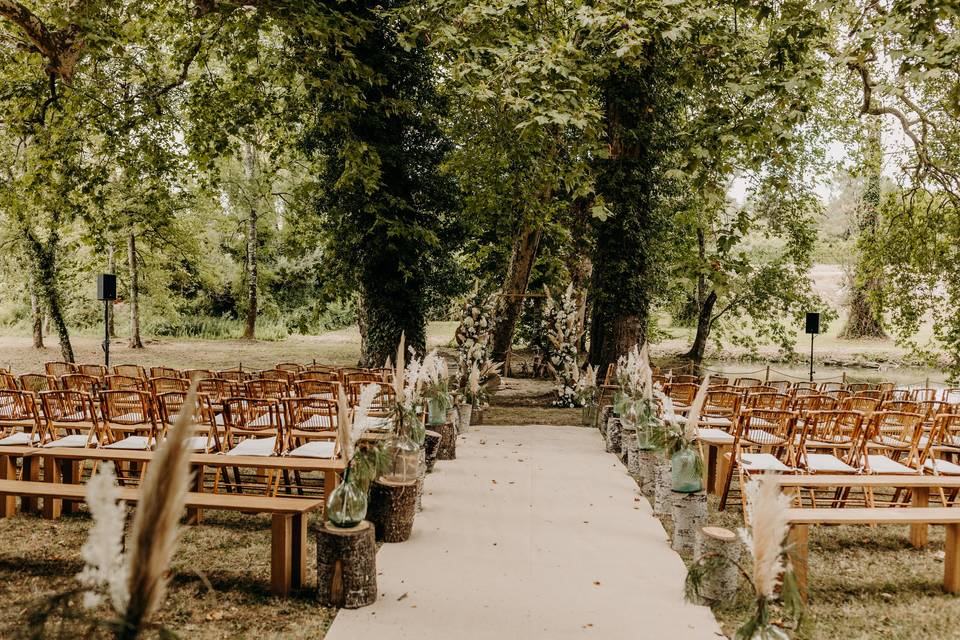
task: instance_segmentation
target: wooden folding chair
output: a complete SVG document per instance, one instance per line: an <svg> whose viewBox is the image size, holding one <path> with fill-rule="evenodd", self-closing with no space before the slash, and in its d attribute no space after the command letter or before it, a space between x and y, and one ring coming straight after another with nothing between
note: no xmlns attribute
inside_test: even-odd
<svg viewBox="0 0 960 640"><path fill-rule="evenodd" d="M24 374L19 377L19 385L22 390L35 394L37 394L42 391L49 391L58 389L56 378L52 376L41 374Z"/></svg>
<svg viewBox="0 0 960 640"><path fill-rule="evenodd" d="M280 455L283 449L283 433L280 404L277 400L262 398L245 397L224 399L225 440L224 445L226 456L244 456L267 457ZM234 489L241 493L246 485L262 486L265 494L275 496L281 477L272 470L265 471L260 468L254 481L244 481L238 468L234 467L234 483L227 485L228 490ZM217 475L214 486L214 492L218 491L221 478Z"/></svg>
<svg viewBox="0 0 960 640"><path fill-rule="evenodd" d="M109 373L107 369L104 365L96 364L78 364L74 366L74 372L86 375L88 375L101 380Z"/></svg>
<svg viewBox="0 0 960 640"><path fill-rule="evenodd" d="M756 409L787 410L791 403L791 398L787 394L776 392L767 392L753 393L753 392L747 394L744 403L745 408L752 409Z"/></svg>
<svg viewBox="0 0 960 640"><path fill-rule="evenodd" d="M113 375L125 376L146 381L147 376L143 367L139 365L129 364L122 364L113 366Z"/></svg>
<svg viewBox="0 0 960 640"><path fill-rule="evenodd" d="M39 446L42 442L44 435L43 425L35 394L31 391L0 390L0 446Z"/></svg>
<svg viewBox="0 0 960 640"><path fill-rule="evenodd" d="M192 414L194 431L188 440L187 446L191 451L207 453L221 451L221 441L210 400L206 395L198 393L192 407L187 408ZM188 395L187 391L169 391L156 395L156 405L160 421L165 431L172 427L184 408Z"/></svg>
<svg viewBox="0 0 960 640"><path fill-rule="evenodd" d="M793 460L794 436L796 417L792 411L760 409L746 409L741 412L736 425L733 452L729 462L719 509L725 510L734 471L738 474L742 505L746 515L746 496L743 490L752 473L790 473L795 470L789 463Z"/></svg>
<svg viewBox="0 0 960 640"><path fill-rule="evenodd" d="M46 374L54 377L58 379L65 375L75 373L75 368L73 364L68 362L47 362L44 366Z"/></svg>
<svg viewBox="0 0 960 640"><path fill-rule="evenodd" d="M149 371L150 378L183 378L184 376L180 370L172 368L160 366L161 367L151 367Z"/></svg>
<svg viewBox="0 0 960 640"><path fill-rule="evenodd" d="M151 377L148 382L150 390L155 397L163 393L176 391L183 392L188 391L190 382L184 378L178 377Z"/></svg>
<svg viewBox="0 0 960 640"><path fill-rule="evenodd" d="M103 448L133 450L151 450L156 447L165 430L159 427L154 410L151 396L147 391L131 390L109 390L100 392L101 409L104 419L104 431L108 443Z"/></svg>
<svg viewBox="0 0 960 640"><path fill-rule="evenodd" d="M261 379L250 380L244 383L246 397L252 398L271 399L278 401L290 396L289 387L289 383L284 380L259 378Z"/></svg>

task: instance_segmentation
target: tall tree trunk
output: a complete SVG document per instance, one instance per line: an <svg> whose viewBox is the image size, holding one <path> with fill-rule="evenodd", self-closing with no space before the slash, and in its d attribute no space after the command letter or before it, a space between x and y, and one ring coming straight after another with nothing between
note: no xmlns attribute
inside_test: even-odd
<svg viewBox="0 0 960 640"><path fill-rule="evenodd" d="M672 118L682 106L671 74L677 68L664 45L650 44L644 68L621 67L615 70L601 87L606 115L608 157L597 159L597 193L612 211L612 215L594 222L595 240L592 280L592 316L589 360L603 373L609 364L645 341L654 297L660 289L664 271L659 265L662 255L658 243L668 223L661 200L669 195L670 183L661 177L676 143Z"/></svg>
<svg viewBox="0 0 960 640"><path fill-rule="evenodd" d="M690 349L685 355L686 358L690 359L698 369L702 365L703 359L713 320L713 311L717 299L717 295L715 291L710 291L703 300L699 308L697 327L696 335Z"/></svg>
<svg viewBox="0 0 960 640"><path fill-rule="evenodd" d="M578 199L573 205L573 223L571 245L567 261L567 266L578 304L578 328L580 335L578 342L578 350L582 353L586 353L587 341L587 336L586 332L589 285L593 268L589 253L588 231L589 227L589 213L592 200Z"/></svg>
<svg viewBox="0 0 960 640"><path fill-rule="evenodd" d="M106 272L112 275L116 275L116 262L115 253L116 249L114 241L112 239L107 246L108 263ZM107 331L110 338L116 338L113 302L109 302L107 308Z"/></svg>
<svg viewBox="0 0 960 640"><path fill-rule="evenodd" d="M32 257L34 264L34 278L38 285L40 296L49 319L53 324L59 340L62 360L68 362L74 362L75 358L57 286L56 259L56 236L51 236L46 247L37 241L33 234L28 232L28 239L31 246Z"/></svg>
<svg viewBox="0 0 960 640"><path fill-rule="evenodd" d="M29 279L32 327L33 349L44 349L43 314L37 291L37 284L35 279L32 275Z"/></svg>
<svg viewBox="0 0 960 640"><path fill-rule="evenodd" d="M876 338L887 338L882 323L882 307L880 306L878 293L882 289L882 284L863 259L863 247L870 245L876 232L877 217L881 198L882 145L878 120L872 120L866 147L866 162L870 172L867 178L857 217L858 231L858 253L857 262L849 278L850 292L848 300L848 322L839 336L845 339Z"/></svg>
<svg viewBox="0 0 960 640"><path fill-rule="evenodd" d="M143 349L143 344L141 339L140 330L139 297L138 266L138 262L136 252L136 239L135 234L132 229L128 235L128 261L130 276L129 290L130 304L130 333L129 347L132 349Z"/></svg>
<svg viewBox="0 0 960 640"><path fill-rule="evenodd" d="M249 206L249 212L247 220L246 248L247 307L244 331L242 338L250 340L255 339L258 310L258 298L257 231L259 196L258 173L256 150L251 142L245 142L243 148L243 163L248 192Z"/></svg>
<svg viewBox="0 0 960 640"><path fill-rule="evenodd" d="M492 342L491 353L493 361L504 363L504 375L510 375L510 354L516 326L520 316L530 276L536 257L542 230L539 226L527 225L521 228L515 242L497 308L495 321L492 333Z"/></svg>

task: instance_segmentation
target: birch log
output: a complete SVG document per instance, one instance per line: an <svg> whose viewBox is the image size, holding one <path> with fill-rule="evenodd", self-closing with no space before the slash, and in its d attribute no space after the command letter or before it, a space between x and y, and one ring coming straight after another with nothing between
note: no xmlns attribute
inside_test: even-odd
<svg viewBox="0 0 960 640"><path fill-rule="evenodd" d="M707 522L708 513L707 500L707 495L705 491L689 493L672 492L672 515L674 527L671 547L681 553L693 553L695 549L697 540L700 530Z"/></svg>
<svg viewBox="0 0 960 640"><path fill-rule="evenodd" d="M621 422L621 458L631 476L636 476L630 471L632 463L636 468L638 446L635 427L629 426Z"/></svg>
<svg viewBox="0 0 960 640"><path fill-rule="evenodd" d="M671 511L672 488L671 461L661 456L657 456L654 469L654 491L653 514L658 517L671 516Z"/></svg>
<svg viewBox="0 0 960 640"><path fill-rule="evenodd" d="M621 422L619 418L611 418L608 422L606 436L606 452L619 454L621 442L620 443Z"/></svg>
<svg viewBox="0 0 960 640"><path fill-rule="evenodd" d="M701 585L700 596L704 603L728 602L737 594L740 572L735 564L739 559L743 548L738 537L734 532L727 529L716 527L703 527L700 532L694 558L698 560L707 556L720 559L720 565L716 571L708 572Z"/></svg>
<svg viewBox="0 0 960 640"><path fill-rule="evenodd" d="M655 474L656 462L658 458L657 454L651 450L638 450L637 456L639 477L638 478L638 483L642 494L649 498L653 498L655 483Z"/></svg>

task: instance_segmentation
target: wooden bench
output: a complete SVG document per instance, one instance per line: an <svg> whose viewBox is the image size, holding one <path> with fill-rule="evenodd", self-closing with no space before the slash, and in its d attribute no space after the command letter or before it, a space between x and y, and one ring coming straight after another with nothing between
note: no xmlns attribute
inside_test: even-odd
<svg viewBox="0 0 960 640"><path fill-rule="evenodd" d="M253 496L230 494L218 494L189 492L186 498L187 508L267 513L272 514L271 575L271 590L275 595L287 596L292 589L299 589L305 585L308 517L309 512L322 509L325 502L321 499ZM83 485L9 480L0 480L0 495L36 498L84 501L87 488ZM119 488L121 499L130 503L136 503L141 497L139 489Z"/></svg>
<svg viewBox="0 0 960 640"><path fill-rule="evenodd" d="M794 508L788 510L788 517L791 527L788 539L790 543L788 551L802 597L807 598L809 539L809 525L945 525L946 531L943 586L945 591L953 594L960 593L960 524L960 509L945 507L918 507L914 508Z"/></svg>
<svg viewBox="0 0 960 640"><path fill-rule="evenodd" d="M820 474L816 475L804 474L791 475L786 474L776 476L776 481L783 488L820 489L845 488L898 488L911 490L911 506L915 508L928 507L930 490L941 488L947 489L960 488L960 476L904 475L886 475ZM910 536L911 544L916 548L922 548L928 541L927 523L917 522L911 523ZM825 509L815 509L820 512Z"/></svg>

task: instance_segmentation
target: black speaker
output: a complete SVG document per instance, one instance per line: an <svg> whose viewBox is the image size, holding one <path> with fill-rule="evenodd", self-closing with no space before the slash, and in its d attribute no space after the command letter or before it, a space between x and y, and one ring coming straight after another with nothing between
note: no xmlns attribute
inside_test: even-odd
<svg viewBox="0 0 960 640"><path fill-rule="evenodd" d="M97 276L97 294L98 300L111 301L117 299L116 288L116 276L113 274L101 274Z"/></svg>
<svg viewBox="0 0 960 640"><path fill-rule="evenodd" d="M806 312L806 324L805 333L810 334L820 334L820 314L815 312Z"/></svg>

